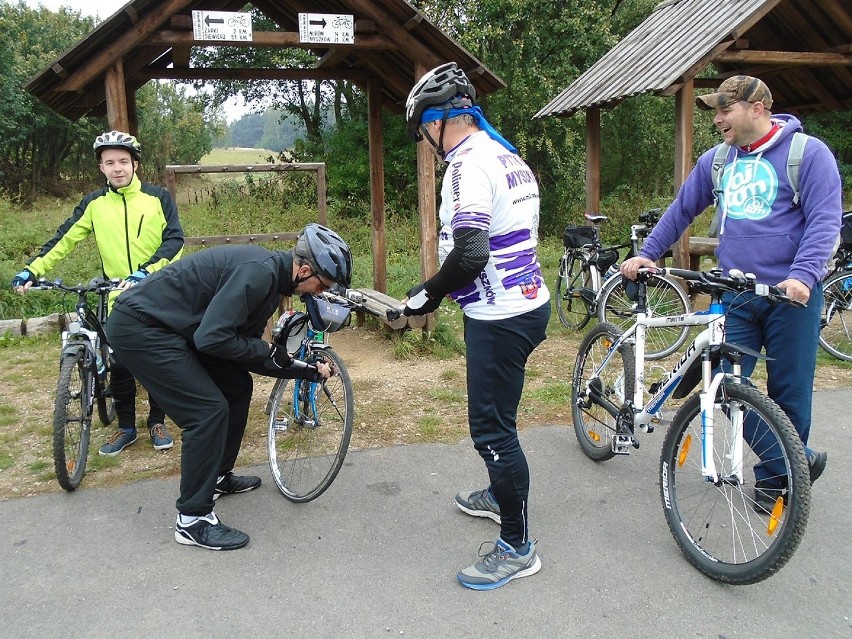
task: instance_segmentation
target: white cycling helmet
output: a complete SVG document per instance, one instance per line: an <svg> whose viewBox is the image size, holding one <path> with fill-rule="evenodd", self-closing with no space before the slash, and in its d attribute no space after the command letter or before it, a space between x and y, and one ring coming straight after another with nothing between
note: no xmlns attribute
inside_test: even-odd
<svg viewBox="0 0 852 639"><path fill-rule="evenodd" d="M119 131L113 130L97 136L93 145L95 157L99 162L101 153L104 149L113 148L123 149L129 151L134 159L139 161L141 156L141 146L135 136Z"/></svg>

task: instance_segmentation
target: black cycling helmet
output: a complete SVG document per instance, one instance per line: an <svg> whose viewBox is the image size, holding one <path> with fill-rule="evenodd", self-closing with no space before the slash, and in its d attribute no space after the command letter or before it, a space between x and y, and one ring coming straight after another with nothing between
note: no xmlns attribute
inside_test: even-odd
<svg viewBox="0 0 852 639"><path fill-rule="evenodd" d="M454 61L435 68L428 72L417 82L408 95L405 108L408 136L416 142L423 138L420 131L421 118L425 109L432 107L446 110L474 106L477 92L468 78Z"/></svg>
<svg viewBox="0 0 852 639"><path fill-rule="evenodd" d="M101 153L104 149L113 148L123 149L129 151L135 160L139 161L141 157L141 146L136 137L124 132L113 130L97 136L93 145L95 157L99 162Z"/></svg>
<svg viewBox="0 0 852 639"><path fill-rule="evenodd" d="M352 270L352 257L350 249L344 240L335 231L316 223L311 223L306 226L299 236L293 251L294 255L307 261L315 273L335 282L342 287L349 288L351 284Z"/></svg>

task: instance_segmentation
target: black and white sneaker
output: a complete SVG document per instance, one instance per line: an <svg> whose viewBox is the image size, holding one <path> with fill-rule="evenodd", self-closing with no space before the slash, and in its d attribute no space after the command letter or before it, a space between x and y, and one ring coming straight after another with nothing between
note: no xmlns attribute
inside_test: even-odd
<svg viewBox="0 0 852 639"><path fill-rule="evenodd" d="M185 525L181 523L179 514L175 526L175 540L181 545L193 545L212 550L232 550L242 548L247 545L249 539L248 535L238 530L229 527L220 522L215 514L211 512L210 514L200 518L190 524Z"/></svg>
<svg viewBox="0 0 852 639"><path fill-rule="evenodd" d="M213 500L218 499L221 495L234 494L252 491L261 485L261 478L254 476L239 476L235 475L231 472L229 472L217 481L214 491Z"/></svg>

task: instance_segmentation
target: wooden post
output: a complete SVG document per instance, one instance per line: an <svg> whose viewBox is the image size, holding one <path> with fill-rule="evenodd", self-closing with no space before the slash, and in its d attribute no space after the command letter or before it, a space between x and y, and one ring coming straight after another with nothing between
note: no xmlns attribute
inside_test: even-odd
<svg viewBox="0 0 852 639"><path fill-rule="evenodd" d="M318 221L322 226L327 226L328 222L327 209L327 187L326 168L323 162L316 170L317 193L318 213Z"/></svg>
<svg viewBox="0 0 852 639"><path fill-rule="evenodd" d="M177 202L176 189L176 171L172 168L166 167L165 174L166 187L170 194L173 202L176 204Z"/></svg>
<svg viewBox="0 0 852 639"><path fill-rule="evenodd" d="M691 78L675 93L675 130L674 179L675 195L686 179L692 167L693 116L694 94L694 83ZM680 239L673 245L673 263L676 268L690 269L690 256L689 252L690 230L688 226Z"/></svg>
<svg viewBox="0 0 852 639"><path fill-rule="evenodd" d="M586 109L586 174L585 178L586 200L586 212L600 213L600 175L601 141L600 109L596 107Z"/></svg>
<svg viewBox="0 0 852 639"><path fill-rule="evenodd" d="M373 277L374 289L383 293L387 293L387 262L385 228L385 213L383 156L382 115L382 100L380 78L372 77L368 84L368 124L372 219Z"/></svg>
<svg viewBox="0 0 852 639"><path fill-rule="evenodd" d="M107 119L109 127L113 130L117 130L126 132L130 130L129 122L127 98L123 63L120 59L109 68L105 76L105 93L107 109Z"/></svg>

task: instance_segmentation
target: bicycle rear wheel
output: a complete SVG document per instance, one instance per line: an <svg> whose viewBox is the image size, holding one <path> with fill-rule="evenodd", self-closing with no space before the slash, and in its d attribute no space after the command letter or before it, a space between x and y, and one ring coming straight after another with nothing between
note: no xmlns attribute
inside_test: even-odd
<svg viewBox="0 0 852 639"><path fill-rule="evenodd" d="M701 473L702 421L698 394L693 395L681 408L674 418L663 443L660 466L660 493L666 519L672 535L686 557L699 571L718 581L733 584L749 584L764 580L785 565L795 551L805 531L810 507L810 481L807 462L801 442L788 418L774 402L753 387L727 380L720 389L714 411L713 457L721 479L718 485L705 480ZM773 461L785 469L782 474L766 479L783 488L773 492L777 497L768 513L756 503L755 466L761 461L751 449L764 446L772 437L777 438L779 454ZM762 436L743 437L741 482L737 480L732 466L733 444L731 413L736 407L742 411L744 420L762 420L767 427Z"/></svg>
<svg viewBox="0 0 852 639"><path fill-rule="evenodd" d="M666 276L654 275L648 280L647 291L647 306L651 316L669 316L689 313L691 308L687 294L683 290L675 281ZM603 285L598 301L597 314L600 322L610 322L625 331L635 320L636 303L626 296L621 277L612 277ZM646 332L646 360L661 359L677 351L688 338L690 326L672 326L648 328Z"/></svg>
<svg viewBox="0 0 852 639"><path fill-rule="evenodd" d="M836 358L846 361L852 361L852 271L840 271L827 279L824 284L824 294L823 322L819 336L819 344L827 352Z"/></svg>
<svg viewBox="0 0 852 639"><path fill-rule="evenodd" d="M313 352L319 361L329 364L337 373L321 384L298 380L280 380L273 391L270 403L268 435L268 448L269 464L275 483L286 498L295 502L308 502L320 496L332 483L340 470L347 452L354 421L354 401L352 385L346 367L338 354L328 348Z"/></svg>
<svg viewBox="0 0 852 639"><path fill-rule="evenodd" d="M53 427L53 451L55 472L59 486L68 491L73 491L78 487L84 475L89 445L92 409L92 399L89 393L92 386L92 371L85 366L85 348L81 345L78 349L66 351L62 356L56 394Z"/></svg>
<svg viewBox="0 0 852 639"><path fill-rule="evenodd" d="M554 300L560 322L567 328L578 330L584 328L592 317L591 304L595 294L592 287L591 275L588 268L584 268L584 262L581 256L575 252L561 258L556 283L556 294Z"/></svg>
<svg viewBox="0 0 852 639"><path fill-rule="evenodd" d="M596 377L594 373L608 354L610 348L622 331L611 324L598 324L589 331L581 343L575 363L572 381L572 412L575 434L582 450L591 460L604 461L613 458L612 438L616 431L617 419L599 404L592 401L591 392L597 392L611 403L620 408L633 389L635 377L635 363L633 345L625 343Z"/></svg>

